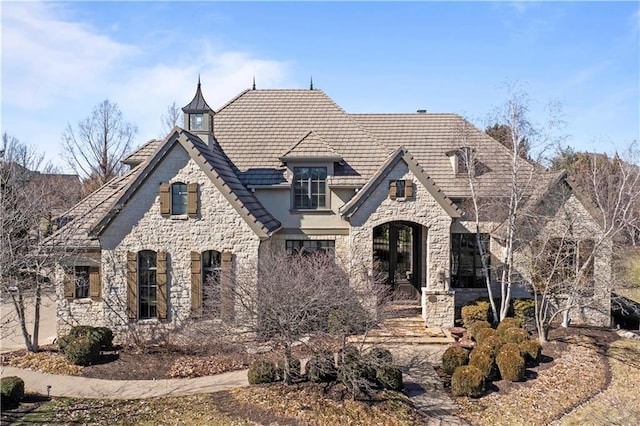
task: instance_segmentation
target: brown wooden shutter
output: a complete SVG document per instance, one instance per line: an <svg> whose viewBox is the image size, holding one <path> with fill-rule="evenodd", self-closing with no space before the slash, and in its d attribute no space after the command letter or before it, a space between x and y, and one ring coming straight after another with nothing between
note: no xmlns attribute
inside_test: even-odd
<svg viewBox="0 0 640 426"><path fill-rule="evenodd" d="M127 252L127 311L129 319L137 319L138 315L138 306L137 295L138 291L137 274L137 254L133 252Z"/></svg>
<svg viewBox="0 0 640 426"><path fill-rule="evenodd" d="M196 251L192 251L191 254L191 310L194 317L200 316L202 305L202 279L201 258L201 254Z"/></svg>
<svg viewBox="0 0 640 426"><path fill-rule="evenodd" d="M232 252L221 252L221 274L220 281L221 289L220 287L221 295L221 308L222 318L226 320L231 320L233 316L232 269Z"/></svg>
<svg viewBox="0 0 640 426"><path fill-rule="evenodd" d="M161 215L171 215L171 185L167 183L160 183L160 211Z"/></svg>
<svg viewBox="0 0 640 426"><path fill-rule="evenodd" d="M157 254L157 271L156 269L157 277L157 311L158 319L163 320L167 319L167 307L168 303L167 296L167 253L160 250Z"/></svg>
<svg viewBox="0 0 640 426"><path fill-rule="evenodd" d="M196 216L198 213L198 183L189 183L187 186L187 191L188 195L187 200L187 212L189 216Z"/></svg>
<svg viewBox="0 0 640 426"><path fill-rule="evenodd" d="M64 294L65 299L71 300L75 298L75 277L73 274L73 269L69 269L71 270L66 270L63 278Z"/></svg>
<svg viewBox="0 0 640 426"><path fill-rule="evenodd" d="M397 198L396 193L397 195L396 182L395 180L391 181L390 180L389 189L389 195L391 199L395 199Z"/></svg>
<svg viewBox="0 0 640 426"><path fill-rule="evenodd" d="M101 300L101 282L100 267L89 267L89 296L94 300Z"/></svg>
<svg viewBox="0 0 640 426"><path fill-rule="evenodd" d="M405 181L405 198L409 198L413 197L413 181L409 179L408 179L406 180Z"/></svg>

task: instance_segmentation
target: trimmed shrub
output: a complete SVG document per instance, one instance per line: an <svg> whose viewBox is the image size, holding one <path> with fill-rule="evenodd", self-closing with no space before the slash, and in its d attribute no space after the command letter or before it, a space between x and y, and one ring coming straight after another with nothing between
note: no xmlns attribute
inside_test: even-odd
<svg viewBox="0 0 640 426"><path fill-rule="evenodd" d="M20 377L14 376L10 376L6 377L2 377L0 382L1 396L1 401L2 406L17 406L20 402L24 396L24 381Z"/></svg>
<svg viewBox="0 0 640 426"><path fill-rule="evenodd" d="M465 365L468 363L469 356L469 352L465 349L459 346L449 346L444 353L442 359L442 365L443 371L447 374L451 375L457 367Z"/></svg>
<svg viewBox="0 0 640 426"><path fill-rule="evenodd" d="M477 398L482 396L484 389L484 377L482 371L476 367L471 365L457 367L452 376L451 383L451 387L453 395L458 396L465 396Z"/></svg>
<svg viewBox="0 0 640 426"><path fill-rule="evenodd" d="M100 355L100 341L94 340L87 336L79 336L71 339L65 344L64 355L69 361L76 365L88 366L97 362Z"/></svg>
<svg viewBox="0 0 640 426"><path fill-rule="evenodd" d="M497 366L493 358L488 353L484 352L478 352L471 358L470 356L469 364L479 369L482 373L486 381L495 380L499 378L499 374Z"/></svg>
<svg viewBox="0 0 640 426"><path fill-rule="evenodd" d="M503 339L497 335L493 335L484 339L480 345L479 343L479 347L487 348L490 352L493 357L495 358L502 347L505 343Z"/></svg>
<svg viewBox="0 0 640 426"><path fill-rule="evenodd" d="M489 356L490 358L495 359L495 356L492 351L490 347L486 346L477 346L470 352L469 356L469 360L473 359L474 357L482 354L483 355Z"/></svg>
<svg viewBox="0 0 640 426"><path fill-rule="evenodd" d="M500 349L498 353L498 354L504 352L513 352L519 354L520 354L520 347L515 343L505 343Z"/></svg>
<svg viewBox="0 0 640 426"><path fill-rule="evenodd" d="M529 339L529 335L527 331L521 328L512 328L505 330L502 337L508 343L518 343L523 342Z"/></svg>
<svg viewBox="0 0 640 426"><path fill-rule="evenodd" d="M96 327L83 325L72 327L69 335L76 337L86 336L93 340L100 342L100 350L111 350L113 347L112 343L113 339L113 334L112 330L106 327Z"/></svg>
<svg viewBox="0 0 640 426"><path fill-rule="evenodd" d="M397 391L401 391L403 387L402 376L402 371L396 366L392 365L388 365L376 369L376 381L383 389L387 389Z"/></svg>
<svg viewBox="0 0 640 426"><path fill-rule="evenodd" d="M487 321L475 321L469 326L467 330L469 335L475 340L477 334L481 329L490 328L491 328L491 324Z"/></svg>
<svg viewBox="0 0 640 426"><path fill-rule="evenodd" d="M518 350L517 352L513 350L501 350L497 356L496 361L501 377L505 380L513 382L523 381L525 377L525 362ZM516 344L507 344L511 346Z"/></svg>
<svg viewBox="0 0 640 426"><path fill-rule="evenodd" d="M289 361L290 377L291 375L292 380L296 380L300 379L301 375L301 364L300 360L292 357ZM276 364L276 368L277 378L280 380L284 380L284 360L280 359Z"/></svg>
<svg viewBox="0 0 640 426"><path fill-rule="evenodd" d="M491 328L481 328L476 334L475 339L479 346L480 345L481 345L485 339L491 336L497 336L497 331Z"/></svg>
<svg viewBox="0 0 640 426"><path fill-rule="evenodd" d="M515 318L504 318L498 325L496 329L497 333L502 337L506 331L507 330L513 328L519 328L521 327L521 323L519 319Z"/></svg>
<svg viewBox="0 0 640 426"><path fill-rule="evenodd" d="M313 357L307 362L306 369L306 373L309 380L315 383L329 383L337 380L337 370L334 363L333 354L327 353L322 353Z"/></svg>
<svg viewBox="0 0 640 426"><path fill-rule="evenodd" d="M77 337L71 334L67 335L61 336L57 341L58 348L60 352L64 353L68 344L72 341Z"/></svg>
<svg viewBox="0 0 640 426"><path fill-rule="evenodd" d="M535 321L535 303L533 299L514 299L513 302L513 309L514 317L520 320L521 324L526 324L531 323Z"/></svg>
<svg viewBox="0 0 640 426"><path fill-rule="evenodd" d="M486 301L477 300L466 305L461 308L461 315L464 327L467 328L473 323L477 321L488 321L490 312L490 303Z"/></svg>
<svg viewBox="0 0 640 426"><path fill-rule="evenodd" d="M524 357L526 362L535 362L539 361L542 347L538 341L530 339L519 343L520 353Z"/></svg>
<svg viewBox="0 0 640 426"><path fill-rule="evenodd" d="M276 381L276 367L274 363L270 361L262 360L255 360L250 366L248 372L248 380L251 385L256 384L271 383Z"/></svg>
<svg viewBox="0 0 640 426"><path fill-rule="evenodd" d="M372 358L374 362L374 364L383 366L393 363L393 358L391 353L388 349L380 347L374 347L369 351L368 356Z"/></svg>

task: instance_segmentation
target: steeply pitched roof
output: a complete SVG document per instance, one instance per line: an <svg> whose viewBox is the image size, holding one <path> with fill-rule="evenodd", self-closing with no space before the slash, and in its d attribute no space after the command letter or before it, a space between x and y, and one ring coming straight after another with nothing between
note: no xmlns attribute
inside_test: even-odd
<svg viewBox="0 0 640 426"><path fill-rule="evenodd" d="M180 144L200 167L222 194L259 237L267 237L280 227L280 222L267 212L257 198L242 185L234 171L228 159L218 144L214 143L211 148L199 138L185 130L176 128L163 142L154 155L147 160L114 200L109 209L97 222L90 232L91 235L98 236L105 230L120 213L139 188L159 165L174 145Z"/></svg>
<svg viewBox="0 0 640 426"><path fill-rule="evenodd" d="M328 144L324 141L322 137L315 132L311 131L298 142L297 142L285 153L279 158L283 161L331 161L333 162L342 160L342 157Z"/></svg>
<svg viewBox="0 0 640 426"><path fill-rule="evenodd" d="M133 166L137 165L143 162L153 154L162 143L162 140L151 139L124 158L121 162L128 165Z"/></svg>
<svg viewBox="0 0 640 426"><path fill-rule="evenodd" d="M351 217L373 192L378 186L384 182L386 177L399 161L404 160L408 166L410 170L433 197L452 218L459 218L462 213L452 201L448 198L425 172L415 159L404 147L400 147L389 157L364 187L348 202L340 208L340 213L346 217Z"/></svg>
<svg viewBox="0 0 640 426"><path fill-rule="evenodd" d="M182 108L182 111L188 113L201 113L214 112L209 106L205 100L201 90L201 85L199 80L196 92L191 102Z"/></svg>

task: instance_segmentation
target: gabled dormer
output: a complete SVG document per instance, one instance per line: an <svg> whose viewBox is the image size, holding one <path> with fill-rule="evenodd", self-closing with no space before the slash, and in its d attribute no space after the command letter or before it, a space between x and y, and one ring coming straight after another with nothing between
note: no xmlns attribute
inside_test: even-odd
<svg viewBox="0 0 640 426"><path fill-rule="evenodd" d="M190 103L182 108L184 115L184 128L190 132L197 135L204 141L210 143L213 138L214 122L214 117L215 113L208 105L202 93L200 79L199 77L196 93L194 97Z"/></svg>

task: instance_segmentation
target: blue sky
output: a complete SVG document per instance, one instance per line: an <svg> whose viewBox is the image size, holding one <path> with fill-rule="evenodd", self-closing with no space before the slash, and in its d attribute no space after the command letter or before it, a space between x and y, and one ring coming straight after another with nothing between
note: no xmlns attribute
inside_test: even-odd
<svg viewBox="0 0 640 426"><path fill-rule="evenodd" d="M418 109L460 113L482 128L491 123L491 113L507 100L507 83L516 84L529 95L532 121L544 123L546 103L558 102L562 107L568 144L580 150L611 152L638 139L640 131L640 5L636 2L157 2L1 2L0 7L2 30L2 130L47 153L47 157L60 166L59 149L64 128L87 117L95 105L105 98L118 103L126 118L140 128L136 144L163 136L160 118L172 101L181 107L192 99L199 74L207 101L215 110L250 86L254 75L258 88L307 88L312 75L315 87L323 90L348 112L414 112Z"/></svg>

